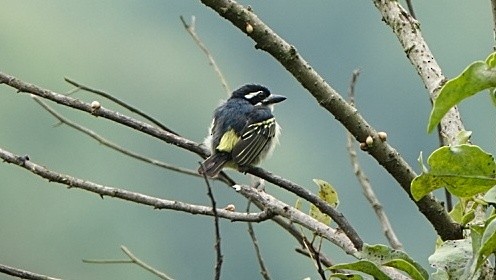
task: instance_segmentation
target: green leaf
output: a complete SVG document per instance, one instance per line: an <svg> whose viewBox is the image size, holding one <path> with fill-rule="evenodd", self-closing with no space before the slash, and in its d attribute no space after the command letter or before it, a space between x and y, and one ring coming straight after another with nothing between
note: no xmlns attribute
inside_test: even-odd
<svg viewBox="0 0 496 280"><path fill-rule="evenodd" d="M495 63L495 54L493 53L484 61L477 61L468 66L460 75L450 80L442 87L438 96L434 102L428 125L428 132L430 132L434 129L451 107L453 107L464 99L473 95L483 90L496 87L496 69L493 68Z"/></svg>
<svg viewBox="0 0 496 280"><path fill-rule="evenodd" d="M486 193L483 197L484 200L489 203L493 203L496 204L496 187L494 187L487 191Z"/></svg>
<svg viewBox="0 0 496 280"><path fill-rule="evenodd" d="M443 278L446 279L464 279L460 277L464 274L466 265L469 263L472 258L472 247L470 239L463 239L459 240L450 240L446 241L440 246L436 250L428 259L431 266L438 270L437 275L443 275L448 274L450 278ZM437 279L443 279L441 278L434 278Z"/></svg>
<svg viewBox="0 0 496 280"><path fill-rule="evenodd" d="M340 273L336 273L331 275L330 274L330 279L337 278L337 279L350 280L363 280L364 278L358 274L350 274Z"/></svg>
<svg viewBox="0 0 496 280"><path fill-rule="evenodd" d="M404 252L399 250L392 249L387 246L381 244L373 245L364 244L361 257L365 258L373 262L378 264L392 267L401 270L405 272L414 279L428 279L428 272L424 269Z"/></svg>
<svg viewBox="0 0 496 280"><path fill-rule="evenodd" d="M463 205L461 201L458 201L454 206L452 210L449 213L450 217L452 218L454 222L459 223L461 223L462 222L464 209Z"/></svg>
<svg viewBox="0 0 496 280"><path fill-rule="evenodd" d="M372 276L375 278L373 279L382 280L393 280L383 272L380 269L377 265L370 261L365 260L361 260L353 263L338 264L331 267L331 269L335 270L340 269L345 269L350 270L359 271Z"/></svg>
<svg viewBox="0 0 496 280"><path fill-rule="evenodd" d="M312 204L310 207L309 215L313 218L322 223L326 225L329 225L331 221L331 219L328 215L321 212L316 206Z"/></svg>
<svg viewBox="0 0 496 280"><path fill-rule="evenodd" d="M299 210L300 211L301 211L302 203L301 198L298 197L296 200L295 205L295 209Z"/></svg>
<svg viewBox="0 0 496 280"><path fill-rule="evenodd" d="M495 52L491 54L486 58L485 63L490 67L495 67L496 65L496 52Z"/></svg>
<svg viewBox="0 0 496 280"><path fill-rule="evenodd" d="M334 188L327 182L319 179L312 179L319 187L319 197L328 203L331 207L336 208L339 204L339 200L338 195ZM313 203L310 207L310 211L309 213L311 217L329 226L331 219L328 215L321 212Z"/></svg>
<svg viewBox="0 0 496 280"><path fill-rule="evenodd" d="M339 198L337 193L334 187L326 181L318 179L313 179L314 183L316 183L319 187L319 197L328 203L331 207L336 208L339 204Z"/></svg>
<svg viewBox="0 0 496 280"><path fill-rule="evenodd" d="M477 267L477 269L482 265L483 261L489 257L492 253L496 251L496 219L493 218L486 227L482 236L481 242L481 246L478 252L477 253L478 256L483 258L478 258Z"/></svg>
<svg viewBox="0 0 496 280"><path fill-rule="evenodd" d="M462 217L462 221L460 222L462 225L466 225L475 218L475 211L476 210L472 209L470 210Z"/></svg>
<svg viewBox="0 0 496 280"><path fill-rule="evenodd" d="M460 146L442 147L433 152L428 159L428 163L431 168L428 172L424 172L413 180L411 184L411 192L414 199L418 200L429 193L440 188L445 187L453 194L460 197L469 197L479 193L484 192L496 185L496 166L493 156L483 151L479 146L465 144Z"/></svg>
<svg viewBox="0 0 496 280"><path fill-rule="evenodd" d="M417 280L424 280L428 279L428 275L423 275L415 266L408 262L404 260L400 259L394 259L390 261L383 264L386 266L392 267L402 271L408 274L412 279Z"/></svg>
<svg viewBox="0 0 496 280"><path fill-rule="evenodd" d="M464 144L469 144L470 136L471 138L472 131L468 131L462 130L455 136L454 143L450 144L453 146Z"/></svg>

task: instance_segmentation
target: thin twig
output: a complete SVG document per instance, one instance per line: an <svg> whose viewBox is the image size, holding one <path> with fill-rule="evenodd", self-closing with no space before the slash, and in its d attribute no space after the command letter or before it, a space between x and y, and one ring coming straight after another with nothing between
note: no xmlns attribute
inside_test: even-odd
<svg viewBox="0 0 496 280"><path fill-rule="evenodd" d="M254 229L253 228L252 223L247 223L248 227L248 232L252 241L255 251L256 255L260 268L262 277L266 280L270 280L271 278L262 256L261 253L255 233ZM248 201L246 212L250 214L250 209L251 201Z"/></svg>
<svg viewBox="0 0 496 280"><path fill-rule="evenodd" d="M174 279L162 272L156 269L144 262L138 258L133 254L131 252L129 249L122 245L121 244L121 249L129 258L130 259L116 260L97 260L85 259L81 260L85 263L96 264L131 264L129 263L135 264L148 271L161 279L168 280L174 280Z"/></svg>
<svg viewBox="0 0 496 280"><path fill-rule="evenodd" d="M132 112L137 114L148 120L167 132L177 135L179 134L170 129L163 124L159 121L140 110L133 106L128 104L120 99L109 94L103 91L91 88L73 80L66 77L65 76L64 80L79 89L94 93L107 99L127 109Z"/></svg>
<svg viewBox="0 0 496 280"><path fill-rule="evenodd" d="M496 51L496 0L491 0L491 7L493 18L493 38L495 42L495 44L493 46L493 50Z"/></svg>
<svg viewBox="0 0 496 280"><path fill-rule="evenodd" d="M174 279L164 273L152 267L141 260L134 255L133 255L129 249L124 246L121 246L121 249L132 261L134 263L162 279L168 280L172 280Z"/></svg>
<svg viewBox="0 0 496 280"><path fill-rule="evenodd" d="M215 271L214 276L215 280L220 280L221 271L223 260L221 249L221 239L219 222L219 218L217 214L216 207L216 202L208 179L202 162L199 162L200 168L204 171L202 172L207 188L207 194L211 201L213 211L215 231L215 240L214 247L216 251L216 264L214 270Z"/></svg>
<svg viewBox="0 0 496 280"><path fill-rule="evenodd" d="M87 135L99 142L99 143L123 154L144 162L163 168L187 175L198 177L203 177L194 170L178 167L152 158L146 157L137 153L133 152L118 145L101 136L93 131L85 127L71 121L60 114L36 96L31 97L43 108L62 123ZM217 177L213 179L219 180L219 178Z"/></svg>
<svg viewBox="0 0 496 280"><path fill-rule="evenodd" d="M346 149L347 148L355 176L358 180L362 188L364 195L372 206L379 221L386 237L392 248L400 250L403 249L403 246L397 237L382 206L373 189L368 178L360 166L354 144L355 141L352 135L348 133ZM355 87L360 71L358 70L353 71L348 94L349 94L350 104L355 107Z"/></svg>
<svg viewBox="0 0 496 280"><path fill-rule="evenodd" d="M406 0L407 5L409 13L410 13L412 17L416 19L416 17L412 2L412 0Z"/></svg>
<svg viewBox="0 0 496 280"><path fill-rule="evenodd" d="M59 278L55 278L35 273L17 268L11 267L6 265L0 264L0 273L16 277L23 279L36 280L62 280Z"/></svg>
<svg viewBox="0 0 496 280"><path fill-rule="evenodd" d="M308 253L308 255L314 263L314 264L317 269L318 274L321 276L322 280L326 280L325 271L323 270L319 255L320 247L317 251L313 246L313 242L309 242L306 237L302 240L304 241L303 243ZM321 243L322 241L322 237L321 239ZM315 239L315 234L314 237Z"/></svg>
<svg viewBox="0 0 496 280"><path fill-rule="evenodd" d="M183 24L184 27L189 34L190 34L194 41L198 46L205 54L206 55L210 65L213 67L221 82L223 88L224 88L228 95L230 95L231 91L229 86L220 69L212 56L207 48L197 34L195 30L195 18L193 15L191 18L191 23L189 24L186 22L183 16L180 16L180 19Z"/></svg>

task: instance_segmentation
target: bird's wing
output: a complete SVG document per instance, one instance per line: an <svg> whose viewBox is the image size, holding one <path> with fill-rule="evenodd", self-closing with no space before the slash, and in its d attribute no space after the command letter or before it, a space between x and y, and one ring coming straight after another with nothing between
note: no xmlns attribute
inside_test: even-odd
<svg viewBox="0 0 496 280"><path fill-rule="evenodd" d="M266 146L270 140L274 137L276 129L275 119L273 117L266 120L254 123L248 124L242 131L240 139L233 148L231 155L233 159L239 166L243 166L250 165L258 158L261 152Z"/></svg>

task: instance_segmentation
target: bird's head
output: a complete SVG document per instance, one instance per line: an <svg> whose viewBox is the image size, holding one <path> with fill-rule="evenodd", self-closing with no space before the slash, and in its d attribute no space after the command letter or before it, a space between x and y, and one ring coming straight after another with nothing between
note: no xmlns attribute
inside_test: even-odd
<svg viewBox="0 0 496 280"><path fill-rule="evenodd" d="M269 106L283 101L287 98L284 96L272 94L269 89L261 85L253 84L246 84L233 92L231 98L240 98L246 100L255 106Z"/></svg>

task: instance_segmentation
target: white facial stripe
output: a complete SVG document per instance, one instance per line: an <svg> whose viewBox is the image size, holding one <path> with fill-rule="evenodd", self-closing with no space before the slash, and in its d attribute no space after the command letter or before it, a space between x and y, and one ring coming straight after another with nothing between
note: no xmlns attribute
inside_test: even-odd
<svg viewBox="0 0 496 280"><path fill-rule="evenodd" d="M246 95L245 94L245 98L249 100L250 99L251 99L256 96L263 93L263 91L255 91L257 92L252 92Z"/></svg>

